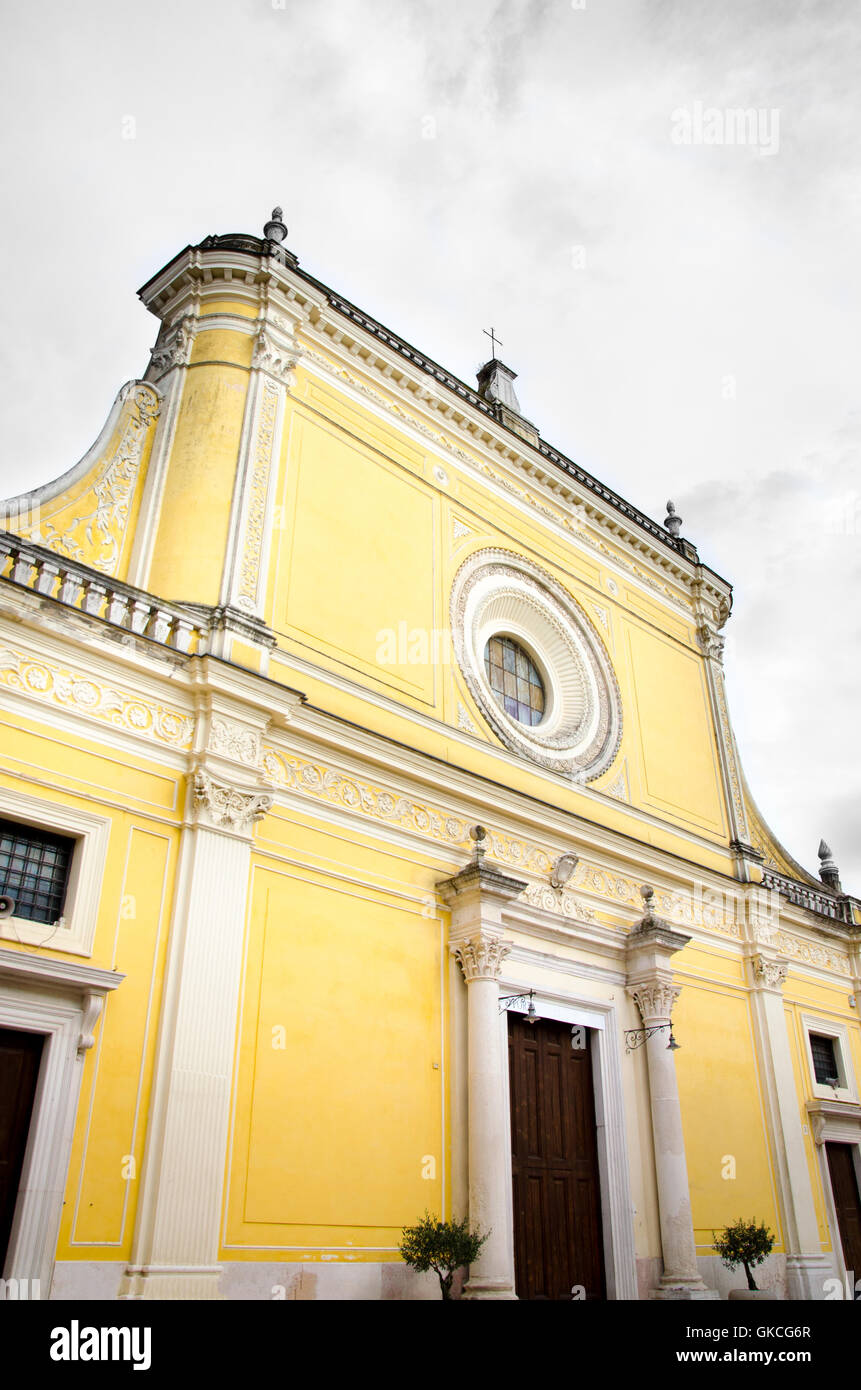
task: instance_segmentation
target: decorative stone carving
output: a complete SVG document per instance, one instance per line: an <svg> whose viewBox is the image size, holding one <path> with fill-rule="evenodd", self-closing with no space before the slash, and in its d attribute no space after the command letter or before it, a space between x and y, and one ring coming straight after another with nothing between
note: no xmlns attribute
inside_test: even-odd
<svg viewBox="0 0 861 1390"><path fill-rule="evenodd" d="M452 952L460 965L465 979L468 984L475 980L496 980L500 977L502 962L511 950L511 944L504 941L499 937L481 934L467 941L461 941L452 946Z"/></svg>
<svg viewBox="0 0 861 1390"><path fill-rule="evenodd" d="M192 745L193 720L181 711L155 702L140 695L98 681L88 672L62 666L5 648L0 651L0 685L54 705L176 748L187 749Z"/></svg>
<svg viewBox="0 0 861 1390"><path fill-rule="evenodd" d="M283 382L288 388L293 385L298 357L288 350L277 345L265 326L261 326L256 336L252 359L252 367L269 373Z"/></svg>
<svg viewBox="0 0 861 1390"><path fill-rule="evenodd" d="M605 794L626 803L630 801L627 779L627 774L626 763L624 763L613 780L601 789Z"/></svg>
<svg viewBox="0 0 861 1390"><path fill-rule="evenodd" d="M550 877L550 884L553 889L561 890L566 886L572 877L579 861L577 853L568 853L559 856L553 866Z"/></svg>
<svg viewBox="0 0 861 1390"><path fill-rule="evenodd" d="M668 1021L671 1017L673 1006L680 993L680 988L667 981L656 980L650 982L640 983L629 988L628 992L637 1004L644 1026L649 1026L658 1021Z"/></svg>
<svg viewBox="0 0 861 1390"><path fill-rule="evenodd" d="M697 629L697 640L705 656L722 664L725 641L723 637L707 624L701 624Z"/></svg>
<svg viewBox="0 0 861 1390"><path fill-rule="evenodd" d="M77 1048L77 1055L81 1057L94 1046L95 1039L94 1034L96 1025L101 1015L104 1004L104 994L92 992L85 995L81 1025Z"/></svg>
<svg viewBox="0 0 861 1390"><path fill-rule="evenodd" d="M472 733L477 733L477 729L466 708L462 702L458 702L458 728L464 731Z"/></svg>
<svg viewBox="0 0 861 1390"><path fill-rule="evenodd" d="M265 532L266 514L280 391L274 382L268 378L264 383L261 395L250 476L245 504L243 542L236 603L250 612L255 612Z"/></svg>
<svg viewBox="0 0 861 1390"><path fill-rule="evenodd" d="M256 766L260 760L261 742L261 733L248 727L220 717L214 717L211 724L208 742L208 750L248 765Z"/></svg>
<svg viewBox="0 0 861 1390"><path fill-rule="evenodd" d="M559 890L540 883L528 884L521 895L522 901L534 907L577 920L591 922L596 920L595 912L574 894L566 890Z"/></svg>
<svg viewBox="0 0 861 1390"><path fill-rule="evenodd" d="M471 695L501 740L511 750L548 769L585 780L598 776L611 763L620 743L622 728L621 701L610 658L599 636L574 598L544 570L517 554L496 548L478 551L463 564L455 577L451 599L451 627L456 656ZM504 631L512 622L530 645L548 686L548 715L533 727L522 724L502 710L489 686L484 667L484 646L494 631Z"/></svg>
<svg viewBox="0 0 861 1390"><path fill-rule="evenodd" d="M197 327L197 318L192 314L187 314L172 325L163 328L160 338L152 352L150 367L151 372L158 377L174 367L188 364Z"/></svg>
<svg viewBox="0 0 861 1390"><path fill-rule="evenodd" d="M217 781L203 769L197 769L194 776L194 808L196 816L202 823L208 822L217 827L245 834L250 833L255 822L259 820L271 809L273 798L268 794L238 788L222 781Z"/></svg>
<svg viewBox="0 0 861 1390"><path fill-rule="evenodd" d="M786 962L776 961L759 954L752 957L752 964L753 972L756 983L770 989L782 989L787 976L788 967Z"/></svg>
<svg viewBox="0 0 861 1390"><path fill-rule="evenodd" d="M126 407L124 424L116 449L98 468L94 481L78 501L80 511L58 531L44 508L40 543L59 555L84 563L108 575L116 574L147 431L159 415L160 399L155 388L146 382L133 382L123 389L122 398Z"/></svg>

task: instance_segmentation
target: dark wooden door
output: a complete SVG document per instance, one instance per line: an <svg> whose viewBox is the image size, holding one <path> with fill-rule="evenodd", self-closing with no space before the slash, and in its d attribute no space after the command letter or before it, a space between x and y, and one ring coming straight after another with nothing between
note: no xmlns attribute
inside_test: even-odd
<svg viewBox="0 0 861 1390"><path fill-rule="evenodd" d="M4 1268L28 1137L43 1045L43 1035L0 1029L0 1275Z"/></svg>
<svg viewBox="0 0 861 1390"><path fill-rule="evenodd" d="M838 1143L826 1143L826 1152L846 1269L853 1272L854 1281L861 1279L861 1201L851 1145Z"/></svg>
<svg viewBox="0 0 861 1390"><path fill-rule="evenodd" d="M573 1049L571 1024L545 1020L531 1026L512 1012L509 1016L509 1043L516 1292L523 1299L571 1299L574 1286L583 1286L586 1299L602 1299L605 1295L600 1196L589 1029L578 1029L583 1046Z"/></svg>

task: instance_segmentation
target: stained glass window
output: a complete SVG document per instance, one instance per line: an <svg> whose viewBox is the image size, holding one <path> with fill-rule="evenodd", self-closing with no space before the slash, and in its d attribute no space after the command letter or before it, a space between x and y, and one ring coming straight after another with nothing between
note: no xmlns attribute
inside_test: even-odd
<svg viewBox="0 0 861 1390"><path fill-rule="evenodd" d="M488 641L485 651L485 667L488 680L497 702L511 717L526 725L535 726L542 720L545 710L545 694L544 683L534 662L525 650L511 638L504 636L494 636Z"/></svg>

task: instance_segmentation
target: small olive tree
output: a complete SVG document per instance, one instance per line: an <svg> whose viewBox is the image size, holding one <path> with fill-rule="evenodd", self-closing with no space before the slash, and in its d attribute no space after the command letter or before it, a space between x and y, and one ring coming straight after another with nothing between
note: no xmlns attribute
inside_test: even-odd
<svg viewBox="0 0 861 1390"><path fill-rule="evenodd" d="M718 1234L713 1232L715 1250L726 1267L733 1269L740 1265L744 1267L749 1290L758 1290L751 1270L763 1262L774 1247L776 1237L765 1225L741 1219L726 1227Z"/></svg>
<svg viewBox="0 0 861 1390"><path fill-rule="evenodd" d="M469 1231L467 1217L460 1221L441 1222L426 1212L422 1220L415 1226L403 1229L399 1250L406 1264L422 1273L432 1269L437 1273L444 1301L450 1299L453 1276L460 1267L471 1264L477 1257L489 1235Z"/></svg>

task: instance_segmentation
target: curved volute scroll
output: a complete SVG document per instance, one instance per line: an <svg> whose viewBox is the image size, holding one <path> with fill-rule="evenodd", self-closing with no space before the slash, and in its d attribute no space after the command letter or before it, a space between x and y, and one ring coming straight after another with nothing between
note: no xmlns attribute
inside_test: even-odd
<svg viewBox="0 0 861 1390"><path fill-rule="evenodd" d="M131 380L119 390L101 433L81 460L52 482L0 503L0 528L44 546L59 555L120 579L126 579L134 529L160 408L161 394L153 384Z"/></svg>

